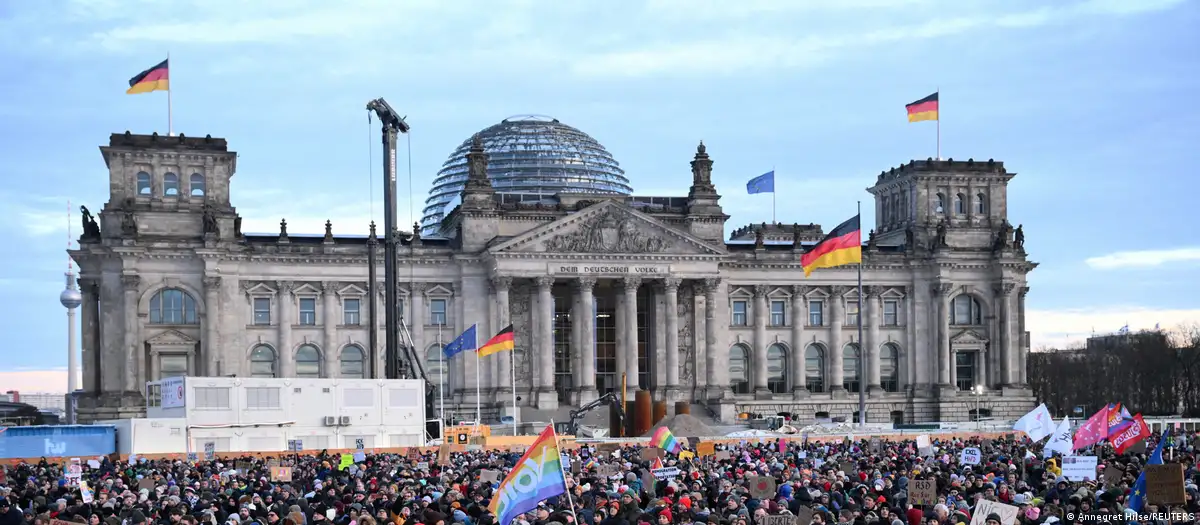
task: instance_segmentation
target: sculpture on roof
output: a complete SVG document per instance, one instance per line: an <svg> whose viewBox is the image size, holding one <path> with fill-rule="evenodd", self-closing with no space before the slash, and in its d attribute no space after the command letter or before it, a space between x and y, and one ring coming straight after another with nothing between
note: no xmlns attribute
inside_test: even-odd
<svg viewBox="0 0 1200 525"><path fill-rule="evenodd" d="M80 208L83 232L81 237L87 239L98 239L100 236L100 228L95 219L87 207L81 205Z"/></svg>
<svg viewBox="0 0 1200 525"><path fill-rule="evenodd" d="M1018 225L1015 231L1015 235L1013 245L1016 250L1024 251L1024 246L1025 238L1023 230L1023 225Z"/></svg>
<svg viewBox="0 0 1200 525"><path fill-rule="evenodd" d="M219 226L212 206L205 204L203 212L203 234L219 234Z"/></svg>
<svg viewBox="0 0 1200 525"><path fill-rule="evenodd" d="M754 243L755 249L763 249L765 244L765 234L764 229L760 228L755 230L755 241Z"/></svg>

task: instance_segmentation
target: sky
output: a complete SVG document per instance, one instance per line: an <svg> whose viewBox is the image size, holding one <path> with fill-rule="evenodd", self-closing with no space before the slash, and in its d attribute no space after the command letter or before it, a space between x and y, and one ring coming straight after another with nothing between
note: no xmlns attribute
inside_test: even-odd
<svg viewBox="0 0 1200 525"><path fill-rule="evenodd" d="M1003 160L1016 176L1009 185L1009 221L1024 225L1027 253L1041 266L1030 275L1027 321L1035 348L1075 345L1090 334L1200 323L1200 237L1194 199L1200 161L1200 0L666 0L582 2L539 0L274 0L238 1L48 0L39 2L0 1L0 230L10 248L0 253L0 390L65 391L66 315L58 300L67 266L68 224L78 236L78 216L68 218L69 204L99 210L107 199L107 173L98 149L112 132L168 133L168 94L125 95L128 78L170 56L173 132L226 137L239 156L232 197L248 232L276 232L283 217L292 233L320 233L327 218L337 233L364 233L371 219L382 222L378 131L368 124L365 101L384 96L411 123L411 172L401 171L399 218L417 220L429 183L447 155L472 133L516 114L551 115L604 143L626 171L638 195L686 195L690 161L700 139L707 145L730 228L771 220L770 195L745 195L745 180L775 168L779 222L835 225L851 214L880 170L936 155L936 125L906 122L904 105L940 89L942 157ZM864 223L874 224L873 206L864 204Z"/></svg>

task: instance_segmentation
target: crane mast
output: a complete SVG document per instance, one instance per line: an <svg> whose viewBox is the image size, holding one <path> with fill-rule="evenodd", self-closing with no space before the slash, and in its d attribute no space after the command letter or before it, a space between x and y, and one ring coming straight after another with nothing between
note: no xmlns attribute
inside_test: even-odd
<svg viewBox="0 0 1200 525"><path fill-rule="evenodd" d="M396 215L397 199L397 140L400 133L408 133L411 128L383 98L377 98L367 103L366 109L373 112L381 122L384 162L384 243L385 329L385 377L389 379L400 379L399 346L400 341L398 311L398 254L399 234ZM376 285L372 279L370 286Z"/></svg>

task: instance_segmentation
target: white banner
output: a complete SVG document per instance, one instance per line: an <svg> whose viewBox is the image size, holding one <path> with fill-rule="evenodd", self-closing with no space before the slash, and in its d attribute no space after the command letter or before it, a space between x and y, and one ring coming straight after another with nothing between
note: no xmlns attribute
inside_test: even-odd
<svg viewBox="0 0 1200 525"><path fill-rule="evenodd" d="M1062 458L1062 463L1061 468L1063 476L1070 481L1076 482L1080 482L1097 480L1098 457L1094 456L1067 456Z"/></svg>
<svg viewBox="0 0 1200 525"><path fill-rule="evenodd" d="M173 377L160 380L161 404L161 408L180 408L185 406L185 386L183 377Z"/></svg>
<svg viewBox="0 0 1200 525"><path fill-rule="evenodd" d="M981 463L982 455L979 448L971 447L963 449L960 455L960 463L964 465L978 465Z"/></svg>

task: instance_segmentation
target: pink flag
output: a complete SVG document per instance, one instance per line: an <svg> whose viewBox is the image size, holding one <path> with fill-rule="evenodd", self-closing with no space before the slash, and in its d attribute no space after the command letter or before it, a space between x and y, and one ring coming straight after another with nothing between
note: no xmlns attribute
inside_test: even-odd
<svg viewBox="0 0 1200 525"><path fill-rule="evenodd" d="M1073 442L1073 449L1076 450L1087 447L1107 439L1108 423L1108 407L1106 406L1097 412L1083 423L1076 431Z"/></svg>

